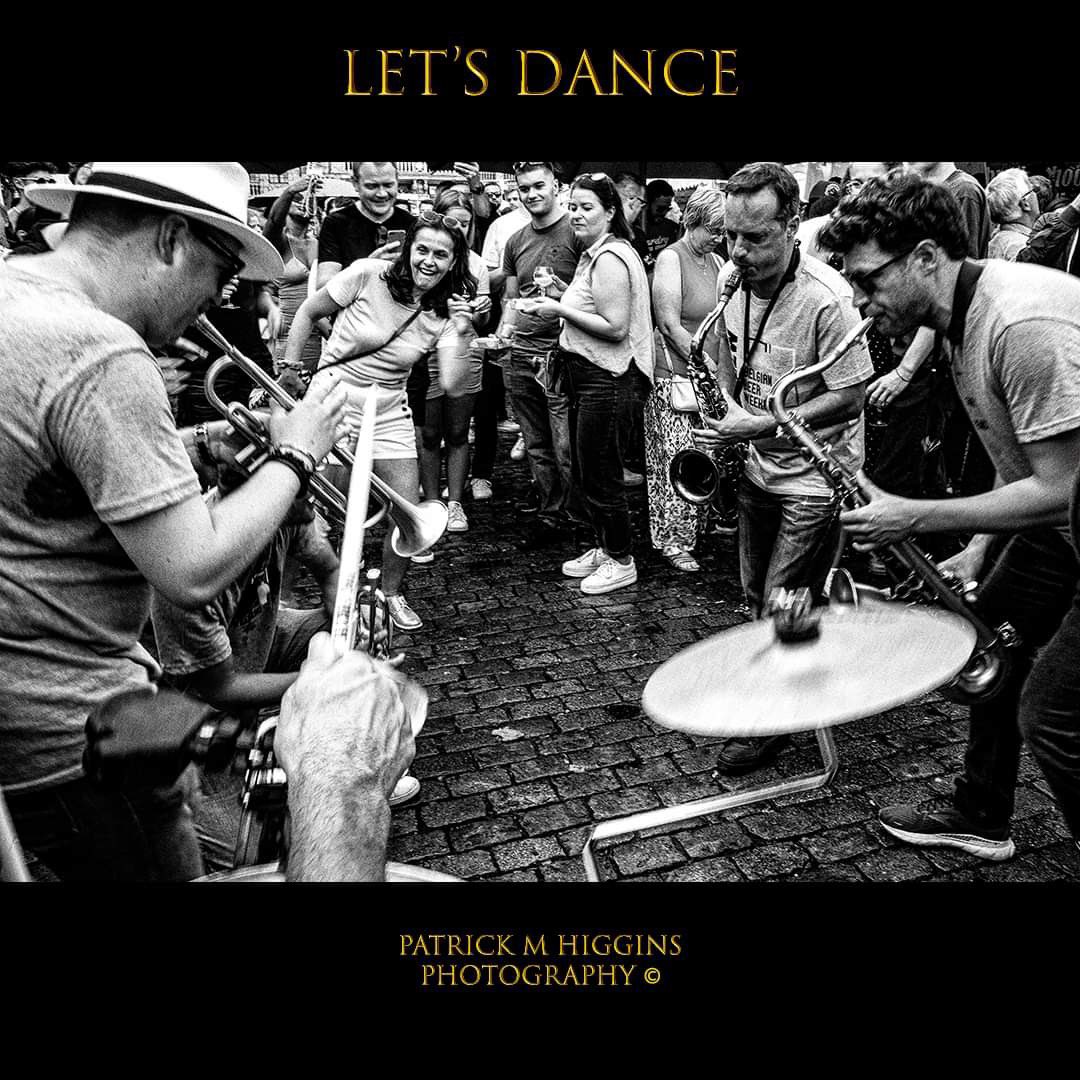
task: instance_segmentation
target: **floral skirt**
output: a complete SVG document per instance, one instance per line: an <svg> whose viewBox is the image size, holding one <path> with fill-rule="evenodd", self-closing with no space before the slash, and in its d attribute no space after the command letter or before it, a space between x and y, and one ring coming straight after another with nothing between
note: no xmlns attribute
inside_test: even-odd
<svg viewBox="0 0 1080 1080"><path fill-rule="evenodd" d="M681 450L695 447L691 431L700 425L699 414L673 411L670 399L670 379L657 379L653 390L644 405L644 427L646 455L649 520L652 546L658 551L674 546L689 551L694 547L704 530L708 508L686 502L676 494L670 482L669 473L672 458Z"/></svg>

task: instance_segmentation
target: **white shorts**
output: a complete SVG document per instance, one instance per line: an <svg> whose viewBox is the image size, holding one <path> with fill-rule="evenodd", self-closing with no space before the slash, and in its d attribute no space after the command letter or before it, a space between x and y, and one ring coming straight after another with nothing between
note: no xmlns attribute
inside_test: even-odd
<svg viewBox="0 0 1080 1080"><path fill-rule="evenodd" d="M409 407L405 387L394 389L377 389L377 403L374 451L374 460L417 460L416 442L412 411ZM364 410L363 406L368 394L368 389L356 387L346 383L347 397L346 414L349 421L357 430L357 434L349 437L343 446L354 453Z"/></svg>

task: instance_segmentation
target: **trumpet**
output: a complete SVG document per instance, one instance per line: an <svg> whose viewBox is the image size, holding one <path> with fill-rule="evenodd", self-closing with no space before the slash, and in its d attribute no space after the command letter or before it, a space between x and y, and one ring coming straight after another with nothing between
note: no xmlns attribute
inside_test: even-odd
<svg viewBox="0 0 1080 1080"><path fill-rule="evenodd" d="M205 316L200 316L196 324L201 332L225 354L210 367L206 377L205 391L208 402L250 443L237 457L237 465L250 473L264 463L274 449L266 424L254 411L237 402L225 403L216 391L216 381L229 365L237 366L274 401L287 410L295 408L297 401L254 362L233 346ZM393 549L401 556L407 558L427 551L443 536L448 524L448 509L440 502L432 500L416 505L406 500L373 473L370 480L373 495L382 506L364 525L368 529L388 516L395 527L392 537ZM310 489L314 499L328 519L339 525L344 525L348 510L346 496L322 474L316 473L311 480ZM354 464L353 454L336 446L330 453L337 462L351 469Z"/></svg>
<svg viewBox="0 0 1080 1080"><path fill-rule="evenodd" d="M971 623L976 635L975 648L966 666L946 689L947 696L962 703L983 701L993 697L1000 689L1011 666L1008 650L1016 646L1019 639L1012 625L1005 621L995 629L986 625L974 610L970 599L956 579L939 571L931 559L913 541L905 540L887 546L881 551L895 585L887 591L869 590L884 600L937 603ZM819 439L796 412L790 411L785 404L786 393L796 382L824 372L858 344L873 324L873 318L867 318L845 336L833 351L818 363L793 370L778 381L768 398L768 406L782 429L837 493L842 504L849 509L867 505L871 500L862 481L839 462L831 445ZM857 603L862 587L855 588L841 579L837 598ZM906 577L895 568L907 570Z"/></svg>
<svg viewBox="0 0 1080 1080"><path fill-rule="evenodd" d="M722 447L715 456L695 448L682 449L673 457L669 470L669 479L677 495L685 501L695 504L704 504L712 502L725 479L735 479L742 471L746 448L739 443ZM704 342L712 328L721 317L742 281L742 272L736 268L729 275L718 303L701 324L691 343L688 361L688 374L698 403L701 416L721 420L728 410L717 382L703 359Z"/></svg>

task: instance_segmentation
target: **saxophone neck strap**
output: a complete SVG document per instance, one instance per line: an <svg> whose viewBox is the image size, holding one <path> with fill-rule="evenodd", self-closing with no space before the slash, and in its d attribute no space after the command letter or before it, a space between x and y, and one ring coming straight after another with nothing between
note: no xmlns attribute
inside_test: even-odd
<svg viewBox="0 0 1080 1080"><path fill-rule="evenodd" d="M800 241L796 240L788 267L780 283L770 299L763 316L759 323L752 343L750 343L750 309L751 285L749 281L744 280L742 287L744 291L744 326L743 345L744 353L743 362L739 371L733 398L738 401L747 377L753 356L760 342L769 319L786 285L794 281L800 262Z"/></svg>

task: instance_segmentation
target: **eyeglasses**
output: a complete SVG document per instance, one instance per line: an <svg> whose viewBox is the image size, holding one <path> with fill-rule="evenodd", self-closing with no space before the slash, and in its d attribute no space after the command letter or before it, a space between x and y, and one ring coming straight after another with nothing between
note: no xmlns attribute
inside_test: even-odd
<svg viewBox="0 0 1080 1080"><path fill-rule="evenodd" d="M529 171L539 168L546 169L554 173L555 171L553 163L549 161L517 161L512 164L512 170L515 174Z"/></svg>
<svg viewBox="0 0 1080 1080"><path fill-rule="evenodd" d="M464 225L458 220L447 215L443 215L433 211L424 211L419 214L418 219L419 224L425 226L446 228L454 230L463 234L465 230Z"/></svg>
<svg viewBox="0 0 1080 1080"><path fill-rule="evenodd" d="M41 184L52 185L57 183L56 178L51 177L24 177L14 178L12 182L14 187L22 189L29 185L36 185Z"/></svg>
<svg viewBox="0 0 1080 1080"><path fill-rule="evenodd" d="M226 267L222 272L219 283L222 290L235 277L242 273L246 263L230 250L216 237L212 231L197 226L188 219L188 225L192 235L215 254L226 261Z"/></svg>
<svg viewBox="0 0 1080 1080"><path fill-rule="evenodd" d="M843 275L850 284L868 297L872 296L877 290L877 278L888 268L914 251L915 246L904 251L869 271L859 271Z"/></svg>

